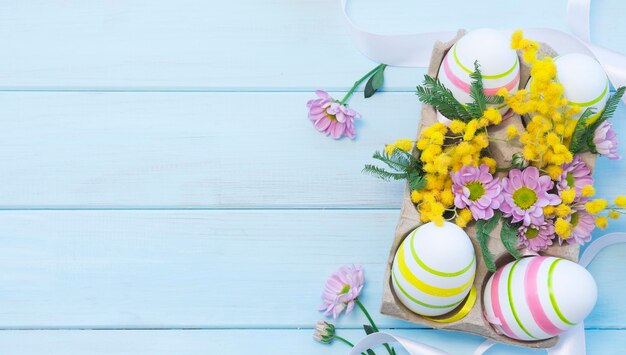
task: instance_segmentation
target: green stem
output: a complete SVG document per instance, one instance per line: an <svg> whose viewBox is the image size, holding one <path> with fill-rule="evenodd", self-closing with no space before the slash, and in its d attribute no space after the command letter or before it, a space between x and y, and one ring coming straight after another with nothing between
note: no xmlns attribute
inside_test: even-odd
<svg viewBox="0 0 626 355"><path fill-rule="evenodd" d="M357 305L362 311L363 312L370 323L374 332L379 332L379 331L372 318L369 313L361 302L358 298L357 299L356 297L355 302ZM390 355L394 355L394 353L389 345L390 344L384 343L384 347L386 348Z"/></svg>
<svg viewBox="0 0 626 355"><path fill-rule="evenodd" d="M346 344L351 347L354 347L354 344L342 337L338 336L335 335L334 338ZM366 355L365 353L361 353L362 355Z"/></svg>
<svg viewBox="0 0 626 355"><path fill-rule="evenodd" d="M508 167L504 168L496 168L496 170L497 172L504 171L504 172L509 171L514 168L512 167Z"/></svg>
<svg viewBox="0 0 626 355"><path fill-rule="evenodd" d="M350 347L354 347L354 344L342 337L335 335L334 338L350 346Z"/></svg>
<svg viewBox="0 0 626 355"><path fill-rule="evenodd" d="M357 297L355 300L355 302L365 315L369 322L375 332L377 332L379 331L372 318L369 313L361 302Z"/></svg>
<svg viewBox="0 0 626 355"><path fill-rule="evenodd" d="M380 64L366 74L361 78L355 82L353 86L346 94L343 98L340 103L341 105L345 105L345 104L352 95L354 92L362 83L364 81L379 70L386 68L386 64Z"/></svg>

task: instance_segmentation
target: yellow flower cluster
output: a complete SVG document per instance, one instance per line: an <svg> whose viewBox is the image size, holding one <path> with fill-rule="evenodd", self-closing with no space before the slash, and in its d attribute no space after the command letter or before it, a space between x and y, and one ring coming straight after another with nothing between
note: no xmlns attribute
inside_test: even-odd
<svg viewBox="0 0 626 355"><path fill-rule="evenodd" d="M613 206L609 206L608 200L602 199L595 199L582 204L579 202L575 202L576 192L574 187L560 192L560 196L562 200L562 204L555 206L547 206L543 209L545 216L553 216L557 217L555 221L555 233L562 239L566 239L570 237L576 223L570 216L574 208L579 208L583 207L590 214L595 216L595 224L598 228L603 229L607 228L609 218L614 219L618 219L626 206L626 196L620 196L615 199ZM586 197L592 197L595 193L592 185L587 185L582 188L582 195ZM607 215L600 215L600 214L608 209Z"/></svg>
<svg viewBox="0 0 626 355"><path fill-rule="evenodd" d="M573 229L573 225L563 218L557 218L555 222L555 233L560 237L563 239L566 239L570 237Z"/></svg>
<svg viewBox="0 0 626 355"><path fill-rule="evenodd" d="M523 37L523 32L520 30L513 32L511 43L512 48L518 50L522 50L523 54L524 60L530 64L532 64L536 59L536 54L539 47L537 43Z"/></svg>
<svg viewBox="0 0 626 355"><path fill-rule="evenodd" d="M392 155L392 154L395 149L399 149L403 151L408 152L412 149L413 145L413 141L409 139L400 139L395 142L391 144L387 144L384 149L385 153L388 155Z"/></svg>
<svg viewBox="0 0 626 355"><path fill-rule="evenodd" d="M412 191L411 196L412 200L417 206L423 222L431 221L439 225L443 224L444 219L443 215L446 210L453 210L454 200L450 172L456 172L466 165L475 166L486 164L492 173L496 170L496 161L489 157L481 157L481 153L489 144L489 138L485 129L488 125L501 123L502 118L498 110L489 107L484 113L482 117L465 122L458 120L453 120L449 128L440 122L423 129L417 142L417 147L420 151L419 159L423 164L422 168L425 173L427 184L425 189ZM453 218L459 226L464 227L472 220L470 211L461 210L456 212Z"/></svg>
<svg viewBox="0 0 626 355"><path fill-rule="evenodd" d="M614 205L610 206L607 200L603 199L596 199L585 203L584 206L585 210L591 214L596 216L595 221L596 226L601 229L605 229L608 225L608 219L618 219L624 211L626 207L626 196L618 196L614 201ZM600 216L599 214L608 209L609 209L606 216Z"/></svg>
<svg viewBox="0 0 626 355"><path fill-rule="evenodd" d="M524 145L523 152L524 158L540 169L544 170L552 179L556 179L562 174L561 165L572 161L573 156L568 147L572 135L576 125L576 120L571 118L581 110L576 106L569 107L567 100L564 96L564 90L562 85L556 81L556 66L550 56L538 59L536 55L538 47L537 43L524 38L522 31L516 31L512 38L512 47L523 52L524 60L531 65L531 73L530 90L520 90L512 94L505 89L501 89L497 94L504 97L505 101L516 113L530 117L526 132L519 134L519 140ZM513 138L517 132L507 130L508 138Z"/></svg>
<svg viewBox="0 0 626 355"><path fill-rule="evenodd" d="M462 228L466 227L469 222L473 219L471 212L469 209L466 208L459 211L458 211L457 215L455 219L455 222L458 226Z"/></svg>
<svg viewBox="0 0 626 355"><path fill-rule="evenodd" d="M576 192L575 188L570 188L560 191L559 195L562 201L560 205L554 206L549 205L543 208L544 215L550 218L555 218L555 232L560 238L565 239L569 238L573 230L574 226L571 222L571 215L576 204L575 200L576 198Z"/></svg>

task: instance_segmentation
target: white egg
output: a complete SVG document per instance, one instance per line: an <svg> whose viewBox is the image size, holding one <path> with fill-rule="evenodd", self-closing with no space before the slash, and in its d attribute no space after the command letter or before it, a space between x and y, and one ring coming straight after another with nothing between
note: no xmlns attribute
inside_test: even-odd
<svg viewBox="0 0 626 355"><path fill-rule="evenodd" d="M536 256L519 259L504 266L491 276L484 289L483 302L486 318L501 333L511 338L528 341L546 339L561 334L580 322L592 311L597 299L597 288L593 277L585 268L568 260L554 257Z"/></svg>
<svg viewBox="0 0 626 355"><path fill-rule="evenodd" d="M485 94L493 96L502 88L506 88L511 92L516 92L518 88L520 79L520 65L516 51L511 48L509 38L499 31L491 29L478 29L468 33L457 41L445 56L439 70L438 77L442 84L451 91L458 101L465 104L473 102L470 95L470 85L472 80L470 76L474 70L474 62L479 62ZM508 109L504 103L498 106L502 114Z"/></svg>
<svg viewBox="0 0 626 355"><path fill-rule="evenodd" d="M579 106L582 111L573 118L578 118L588 108L593 108L598 116L601 113L609 97L609 82L606 74L601 65L593 58L587 55L576 53L572 53L553 58L557 69L557 81L563 85L565 97L568 99L570 105ZM532 77L527 85L527 89L532 89Z"/></svg>
<svg viewBox="0 0 626 355"><path fill-rule="evenodd" d="M429 316L438 316L449 312L458 306L467 296L472 286L476 269L476 261L473 246L468 236L463 229L452 223L445 222L441 228L431 222L419 227L409 234L397 250L391 270L393 288L399 300L412 311L419 314Z"/></svg>

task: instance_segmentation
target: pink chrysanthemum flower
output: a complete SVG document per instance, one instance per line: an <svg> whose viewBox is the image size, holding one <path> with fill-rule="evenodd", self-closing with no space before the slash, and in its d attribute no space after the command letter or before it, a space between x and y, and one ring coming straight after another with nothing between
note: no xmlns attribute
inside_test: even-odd
<svg viewBox="0 0 626 355"><path fill-rule="evenodd" d="M456 207L460 209L469 208L475 220L484 219L490 219L494 214L494 210L499 208L502 200L500 183L489 172L489 167L484 164L479 167L469 166L463 166L457 173L451 173L453 184L452 188L454 195L454 202Z"/></svg>
<svg viewBox="0 0 626 355"><path fill-rule="evenodd" d="M617 152L618 145L618 141L616 131L612 128L612 124L608 121L604 121L596 129L594 133L593 142L595 146L595 150L600 154L608 158L613 160L617 160L621 159L620 155Z"/></svg>
<svg viewBox="0 0 626 355"><path fill-rule="evenodd" d="M324 316L332 315L335 320L345 308L347 315L354 309L355 299L359 296L364 284L364 274L361 265L353 266L350 267L346 266L341 267L337 272L333 273L326 283L322 294L323 304L319 310L324 312Z"/></svg>
<svg viewBox="0 0 626 355"><path fill-rule="evenodd" d="M593 177L591 175L591 170L579 155L574 155L573 161L562 165L562 174L557 179L557 188L559 191L566 190L570 188L575 188L577 201L585 200L587 199L581 196L581 191L584 186L589 185L593 185L594 181Z"/></svg>
<svg viewBox="0 0 626 355"><path fill-rule="evenodd" d="M355 137L355 131L354 120L360 118L360 114L330 97L328 93L317 89L316 94L319 98L310 100L306 103L309 110L309 117L317 130L338 139L345 135L352 139Z"/></svg>
<svg viewBox="0 0 626 355"><path fill-rule="evenodd" d="M548 246L552 245L555 234L555 230L554 226L551 222L547 221L546 224L539 226L521 226L518 230L518 241L525 246L528 250L536 252L538 251L545 250Z"/></svg>
<svg viewBox="0 0 626 355"><path fill-rule="evenodd" d="M573 209L572 213L569 217L569 221L573 227L572 232L569 238L564 240L569 244L584 244L592 240L591 234L595 227L594 218L591 214L586 211L583 207L577 207Z"/></svg>
<svg viewBox="0 0 626 355"><path fill-rule="evenodd" d="M518 169L510 170L508 176L502 179L502 189L503 199L500 209L503 213L505 217L512 217L512 223L523 222L524 227L532 225L539 226L545 224L543 212L543 207L550 205L558 205L562 200L556 195L547 192L553 188L553 182L548 175L539 176L539 170L535 167L531 166L526 168L522 171Z"/></svg>

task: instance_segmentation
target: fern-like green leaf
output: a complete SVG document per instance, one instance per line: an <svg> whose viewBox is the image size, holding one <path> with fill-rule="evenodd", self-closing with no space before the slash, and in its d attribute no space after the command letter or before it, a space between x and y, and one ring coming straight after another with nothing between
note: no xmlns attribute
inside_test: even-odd
<svg viewBox="0 0 626 355"><path fill-rule="evenodd" d="M587 122L589 119L595 112L592 108L587 108L583 113L577 122L572 137L569 148L570 151L575 154L581 152L587 148L587 142L586 138L587 132L588 127Z"/></svg>
<svg viewBox="0 0 626 355"><path fill-rule="evenodd" d="M478 60L474 64L474 72L470 76L471 80L470 91L470 97L475 101L467 106L467 111L471 114L473 118L477 118L481 117L483 113L486 109L486 98L484 92L482 77Z"/></svg>
<svg viewBox="0 0 626 355"><path fill-rule="evenodd" d="M464 121L468 121L472 118L465 107L455 98L451 91L444 86L438 79L425 75L423 85L418 87L416 92L418 97L422 103L428 104L434 107L443 115L452 119L459 119Z"/></svg>
<svg viewBox="0 0 626 355"><path fill-rule="evenodd" d="M614 94L608 99L602 112L600 116L589 128L591 133L595 132L596 128L605 121L611 118L614 114L626 90L626 87L622 87L618 88Z"/></svg>
<svg viewBox="0 0 626 355"><path fill-rule="evenodd" d="M398 171L406 171L409 164L408 158L398 156L400 155L397 153L402 151L399 149L394 149L394 150L391 156L389 156L384 153L377 151L373 154L373 158L380 161L384 163L392 169Z"/></svg>
<svg viewBox="0 0 626 355"><path fill-rule="evenodd" d="M503 103L504 103L504 98L501 96L493 95L495 96L485 96L485 103L489 105L499 105Z"/></svg>
<svg viewBox="0 0 626 355"><path fill-rule="evenodd" d="M516 227L511 224L507 221L503 219L502 221L501 234L500 233L501 240L504 246L511 255L516 259L522 258L522 256L517 249L518 231Z"/></svg>
<svg viewBox="0 0 626 355"><path fill-rule="evenodd" d="M409 186L411 190L421 190L425 188L427 184L427 182L425 178L417 173L412 172L414 173L409 173L407 178L409 183Z"/></svg>
<svg viewBox="0 0 626 355"><path fill-rule="evenodd" d="M483 257L483 259L488 270L495 272L496 268L493 255L490 251L488 247L488 243L490 238L490 234L493 230L499 221L501 217L501 213L497 210L494 215L491 219L487 220L478 220L476 223L476 228L477 238Z"/></svg>
<svg viewBox="0 0 626 355"><path fill-rule="evenodd" d="M392 180L398 180L407 179L409 186L412 190L422 190L426 185L426 180L423 176L422 166L420 161L410 153L397 148L389 155L383 152L377 151L373 154L373 158L382 162L393 171L389 171L377 166L369 164L366 164L362 172L387 181Z"/></svg>
<svg viewBox="0 0 626 355"><path fill-rule="evenodd" d="M366 164L362 172L366 173L386 181L393 180L397 180L406 179L409 175L406 173L396 173L387 171L382 168L370 164Z"/></svg>

